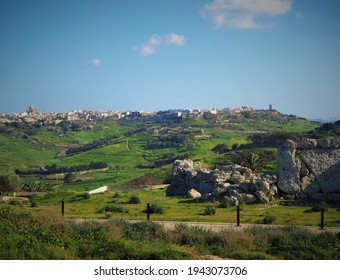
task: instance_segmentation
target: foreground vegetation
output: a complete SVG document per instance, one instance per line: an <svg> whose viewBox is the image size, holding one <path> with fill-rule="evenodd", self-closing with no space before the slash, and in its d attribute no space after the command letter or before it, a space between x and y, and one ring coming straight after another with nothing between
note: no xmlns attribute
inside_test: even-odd
<svg viewBox="0 0 340 280"><path fill-rule="evenodd" d="M103 223L89 221L78 224L71 223L55 217L45 216L35 217L29 212L9 206L0 205L0 259L140 259L200 259L207 255L214 255L221 258L246 259L340 259L340 234L323 233L313 234L297 228L291 227L266 229L251 227L239 232L232 229L215 232L198 227L190 227L179 223L174 230L166 230L161 226L152 222L129 223L120 219L116 219Z"/></svg>

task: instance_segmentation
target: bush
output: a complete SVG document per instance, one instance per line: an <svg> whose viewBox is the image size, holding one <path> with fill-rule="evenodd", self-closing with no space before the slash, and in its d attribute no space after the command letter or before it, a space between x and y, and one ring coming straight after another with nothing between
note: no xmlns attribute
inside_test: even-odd
<svg viewBox="0 0 340 280"><path fill-rule="evenodd" d="M19 199L10 199L8 203L11 205L22 205L23 204L23 200Z"/></svg>
<svg viewBox="0 0 340 280"><path fill-rule="evenodd" d="M327 203L323 202L322 201L319 205L315 206L314 206L310 209L305 210L304 212L307 213L317 212L321 212L322 209L324 209L324 211L328 211L328 207Z"/></svg>
<svg viewBox="0 0 340 280"><path fill-rule="evenodd" d="M91 195L89 192L84 192L83 194L83 198L86 199L90 199Z"/></svg>
<svg viewBox="0 0 340 280"><path fill-rule="evenodd" d="M221 208L227 208L231 207L231 206L230 202L226 201L224 201L220 203L218 207Z"/></svg>
<svg viewBox="0 0 340 280"><path fill-rule="evenodd" d="M107 205L99 210L99 213L113 212L124 213L128 213L128 209L125 207L121 205L111 204L107 204Z"/></svg>
<svg viewBox="0 0 340 280"><path fill-rule="evenodd" d="M111 197L114 198L120 198L124 195L120 192L117 192Z"/></svg>
<svg viewBox="0 0 340 280"><path fill-rule="evenodd" d="M161 204L152 204L150 207L150 214L164 214L166 210L165 209Z"/></svg>
<svg viewBox="0 0 340 280"><path fill-rule="evenodd" d="M204 211L204 215L215 215L216 213L216 207L212 205L208 205L208 207L207 205Z"/></svg>
<svg viewBox="0 0 340 280"><path fill-rule="evenodd" d="M38 207L38 201L34 199L30 199L31 207Z"/></svg>
<svg viewBox="0 0 340 280"><path fill-rule="evenodd" d="M259 222L262 224L272 224L276 219L276 217L275 216L267 215L262 219L263 220Z"/></svg>
<svg viewBox="0 0 340 280"><path fill-rule="evenodd" d="M129 203L132 204L140 204L141 202L140 197L137 195L132 195L129 200Z"/></svg>

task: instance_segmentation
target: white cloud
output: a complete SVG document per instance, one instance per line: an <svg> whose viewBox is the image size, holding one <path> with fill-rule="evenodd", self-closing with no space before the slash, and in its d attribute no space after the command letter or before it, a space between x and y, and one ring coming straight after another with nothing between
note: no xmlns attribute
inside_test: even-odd
<svg viewBox="0 0 340 280"><path fill-rule="evenodd" d="M186 41L184 36L179 35L172 33L168 35L167 35L165 39L167 44L168 44L172 45L171 44L179 46L181 46L185 45Z"/></svg>
<svg viewBox="0 0 340 280"><path fill-rule="evenodd" d="M242 29L250 29L268 27L268 26L255 21L255 17L260 15L275 16L282 15L290 11L292 6L292 0L213 0L213 1L204 5L201 10L201 14L205 19L213 22L217 28L225 26Z"/></svg>
<svg viewBox="0 0 340 280"><path fill-rule="evenodd" d="M100 59L94 59L90 61L89 61L84 64L84 66L91 67L98 67L102 65L103 63L104 62Z"/></svg>
<svg viewBox="0 0 340 280"><path fill-rule="evenodd" d="M181 46L185 45L186 41L184 36L173 33L164 36L154 35L153 34L150 38L147 43L140 47L135 47L134 50L138 52L141 56L148 56L153 54L164 45L172 45Z"/></svg>

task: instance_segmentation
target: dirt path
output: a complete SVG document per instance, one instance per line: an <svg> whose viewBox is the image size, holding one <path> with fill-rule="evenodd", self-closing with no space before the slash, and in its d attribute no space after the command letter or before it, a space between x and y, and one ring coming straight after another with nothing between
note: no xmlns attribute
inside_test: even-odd
<svg viewBox="0 0 340 280"><path fill-rule="evenodd" d="M169 186L168 184L165 184L161 185L151 185L133 186L129 186L113 187L109 187L110 191L123 191L140 190L150 190L161 189L165 188Z"/></svg>
<svg viewBox="0 0 340 280"><path fill-rule="evenodd" d="M280 228L288 226L280 225L256 224L241 224L239 227L235 224L220 223L200 222L192 222L170 221L152 221L159 224L163 226L166 230L174 230L177 224L185 224L191 227L196 226L211 230L217 232L223 230L231 230L240 231L245 229L249 227L260 227L269 229L270 228ZM313 226L295 226L298 228L304 229L316 234L326 232L331 232L333 233L340 232L340 227L325 227L322 231L319 227ZM105 219L67 219L67 221L73 222L78 224L87 221L91 221L102 222L102 223L110 221ZM141 222L141 220L126 220L127 222L134 223Z"/></svg>

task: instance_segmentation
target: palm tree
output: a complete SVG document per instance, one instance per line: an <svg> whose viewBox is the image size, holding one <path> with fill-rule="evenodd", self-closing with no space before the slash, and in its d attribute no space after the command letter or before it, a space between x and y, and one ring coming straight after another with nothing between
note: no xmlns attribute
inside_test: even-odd
<svg viewBox="0 0 340 280"><path fill-rule="evenodd" d="M242 161L242 166L248 167L250 169L254 172L258 170L258 168L262 167L263 165L263 161L260 156L260 155L251 152L244 154Z"/></svg>

